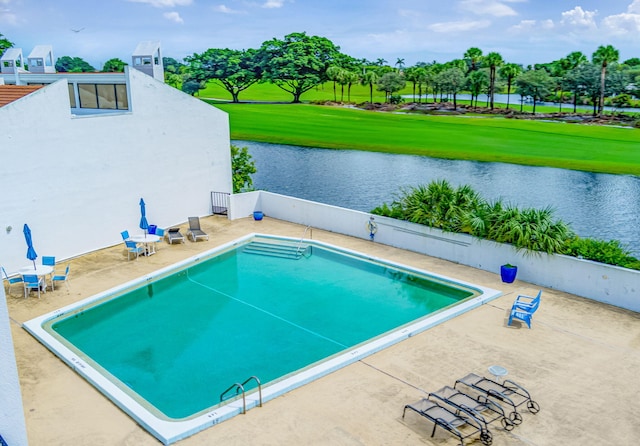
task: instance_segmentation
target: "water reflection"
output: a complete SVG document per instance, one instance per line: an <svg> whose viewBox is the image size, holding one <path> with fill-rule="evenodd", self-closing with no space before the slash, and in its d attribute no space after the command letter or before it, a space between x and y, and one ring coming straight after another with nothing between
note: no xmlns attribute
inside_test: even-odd
<svg viewBox="0 0 640 446"><path fill-rule="evenodd" d="M238 145L248 147L258 169L253 181L255 188L367 212L384 202L392 202L401 187L425 184L434 180L447 179L452 185L469 184L487 200L501 199L520 208L530 207L539 208L550 206L556 211L556 216L568 223L581 236L608 240L617 239L629 247L636 256L640 256L640 226L637 222L640 212L640 177L625 175L610 175L551 168L522 166L510 164L436 159L421 156L399 155L349 150L331 150L241 141L234 141Z"/></svg>

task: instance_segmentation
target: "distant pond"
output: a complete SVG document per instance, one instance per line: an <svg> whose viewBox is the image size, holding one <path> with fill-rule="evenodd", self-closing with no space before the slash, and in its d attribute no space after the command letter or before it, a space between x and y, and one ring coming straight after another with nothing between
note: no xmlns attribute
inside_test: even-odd
<svg viewBox="0 0 640 446"><path fill-rule="evenodd" d="M551 205L557 217L569 224L579 236L608 240L615 239L626 245L636 257L640 256L640 177L628 175L616 175L592 173L553 168L524 166L511 164L437 159L419 156L387 154L353 150L334 150L242 141L233 141L237 145L248 148L257 168L257 173L253 176L255 188L342 207L368 212L385 202L391 203L402 187L416 186L436 180L445 179L455 186L468 183L487 200L501 199L520 208L544 208Z"/></svg>

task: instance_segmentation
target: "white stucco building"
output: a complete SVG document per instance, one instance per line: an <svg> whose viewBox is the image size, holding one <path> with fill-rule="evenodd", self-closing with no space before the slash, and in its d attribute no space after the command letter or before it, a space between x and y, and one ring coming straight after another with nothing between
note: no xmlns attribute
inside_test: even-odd
<svg viewBox="0 0 640 446"><path fill-rule="evenodd" d="M229 127L227 114L163 83L154 71L148 75L135 69L128 69L123 73L52 73L53 54L49 46L39 46L29 56L29 67L37 67L34 71L21 69L23 57L20 50L5 55L0 80L0 250L0 263L10 275L29 263L22 228L26 222L32 230L34 246L39 256L55 256L58 261L120 243L122 230L139 234L140 198L145 199L148 223L164 227L185 222L189 216L211 215L211 191L230 193L232 189ZM0 409L0 434L12 446L27 445L27 440L4 288L0 292L0 391L3 403ZM146 45L144 49L154 49L154 55L161 59L160 49Z"/></svg>

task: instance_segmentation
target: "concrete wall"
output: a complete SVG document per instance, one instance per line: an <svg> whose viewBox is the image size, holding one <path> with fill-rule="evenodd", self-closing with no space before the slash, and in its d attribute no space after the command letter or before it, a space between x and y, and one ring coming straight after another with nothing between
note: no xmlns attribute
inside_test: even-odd
<svg viewBox="0 0 640 446"><path fill-rule="evenodd" d="M28 263L22 227L27 222L32 230L35 249L39 256L53 255L58 261L122 242L120 231L127 229L132 234L139 233L139 201L142 196L147 204L148 223L164 227L185 222L189 216L210 215L210 191L232 192L229 126L227 114L133 69L128 72L131 101L131 112L75 117L71 115L66 81L61 80L0 109L0 262L10 274Z"/></svg>
<svg viewBox="0 0 640 446"><path fill-rule="evenodd" d="M0 290L0 394L1 398L0 411L0 434L10 446L24 446L28 445L24 414L17 368L12 339L4 286Z"/></svg>
<svg viewBox="0 0 640 446"><path fill-rule="evenodd" d="M374 215L378 228L375 238L376 242L444 259L499 274L500 265L510 263L518 266L518 279L542 286L555 289L620 307L640 312L640 271L631 270L561 255L531 254L516 251L512 246L479 239L467 235L447 233L420 225ZM266 216L364 239L370 238L367 223L371 214L266 192L258 191L245 194L233 195L231 219L246 217L256 210L261 210Z"/></svg>

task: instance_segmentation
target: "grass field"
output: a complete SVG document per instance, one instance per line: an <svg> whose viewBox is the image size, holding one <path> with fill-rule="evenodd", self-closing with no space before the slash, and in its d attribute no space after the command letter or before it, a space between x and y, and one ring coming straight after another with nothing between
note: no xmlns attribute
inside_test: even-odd
<svg viewBox="0 0 640 446"><path fill-rule="evenodd" d="M229 114L232 139L337 149L351 149L430 156L440 158L503 162L528 165L547 166L595 172L640 175L640 130L634 129L509 119L500 117L436 116L371 112L354 109L303 104L242 104L218 103L214 105Z"/></svg>

